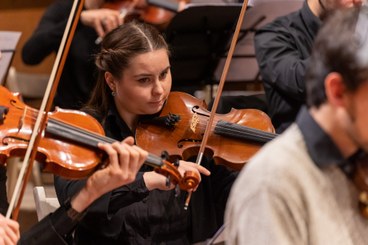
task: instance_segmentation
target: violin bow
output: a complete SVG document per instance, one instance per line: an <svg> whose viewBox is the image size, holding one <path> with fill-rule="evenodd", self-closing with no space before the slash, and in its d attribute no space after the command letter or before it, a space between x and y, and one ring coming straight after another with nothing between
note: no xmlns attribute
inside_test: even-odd
<svg viewBox="0 0 368 245"><path fill-rule="evenodd" d="M17 220L22 199L25 191L26 185L29 179L33 164L36 156L39 143L42 136L42 132L45 127L47 120L47 116L52 106L53 101L69 50L84 4L84 0L74 0L72 7L62 39L56 57L53 67L38 114L24 158L22 165L15 187L9 207L7 211L6 217L10 218L11 214L14 220ZM20 189L22 184L22 189Z"/></svg>
<svg viewBox="0 0 368 245"><path fill-rule="evenodd" d="M214 102L210 114L209 119L200 147L199 152L197 156L196 163L200 165L204 154L205 148L207 144L208 138L210 134L215 115L218 105L223 89L230 65L231 60L233 56L235 48L238 38L248 4L248 0L244 0L242 6L238 19L235 30L228 53L218 87ZM187 197L185 203L184 209L187 209L191 198L192 192L189 192Z"/></svg>

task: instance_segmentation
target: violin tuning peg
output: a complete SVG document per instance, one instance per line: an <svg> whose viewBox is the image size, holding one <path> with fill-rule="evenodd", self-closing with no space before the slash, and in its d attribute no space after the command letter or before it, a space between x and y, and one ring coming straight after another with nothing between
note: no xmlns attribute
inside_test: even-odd
<svg viewBox="0 0 368 245"><path fill-rule="evenodd" d="M161 153L161 157L163 160L167 160L169 156L168 152L166 151L162 151Z"/></svg>
<svg viewBox="0 0 368 245"><path fill-rule="evenodd" d="M165 184L168 189L170 186L170 181L171 183L170 178L170 177L169 175L166 179L166 183Z"/></svg>
<svg viewBox="0 0 368 245"><path fill-rule="evenodd" d="M176 167L179 167L180 163L180 160L178 159L176 159L174 163L175 168Z"/></svg>

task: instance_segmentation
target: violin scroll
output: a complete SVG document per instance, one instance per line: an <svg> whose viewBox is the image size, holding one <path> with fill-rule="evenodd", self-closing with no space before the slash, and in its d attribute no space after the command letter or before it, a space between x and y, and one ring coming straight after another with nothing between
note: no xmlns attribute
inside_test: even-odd
<svg viewBox="0 0 368 245"><path fill-rule="evenodd" d="M181 174L176 166L170 162L163 160L163 164L160 168L155 168L155 172L156 172L167 177L170 182L175 185L178 185L180 189L188 191L197 187L199 183L199 177L197 173L190 171L186 171L183 176Z"/></svg>

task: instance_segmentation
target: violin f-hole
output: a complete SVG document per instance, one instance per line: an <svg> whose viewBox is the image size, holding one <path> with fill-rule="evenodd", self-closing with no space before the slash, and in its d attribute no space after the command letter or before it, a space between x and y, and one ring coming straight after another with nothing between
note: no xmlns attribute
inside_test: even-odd
<svg viewBox="0 0 368 245"><path fill-rule="evenodd" d="M8 107L0 106L0 124L3 124L4 122L5 117L9 110L9 109Z"/></svg>

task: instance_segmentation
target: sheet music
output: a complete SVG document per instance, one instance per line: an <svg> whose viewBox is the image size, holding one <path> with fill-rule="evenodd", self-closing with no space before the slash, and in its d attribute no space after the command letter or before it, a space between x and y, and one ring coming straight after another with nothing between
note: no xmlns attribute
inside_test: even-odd
<svg viewBox="0 0 368 245"><path fill-rule="evenodd" d="M1 52L0 65L0 85L4 84L6 74L7 74L9 68L18 42L21 35L21 32L6 31L0 31L0 48Z"/></svg>

